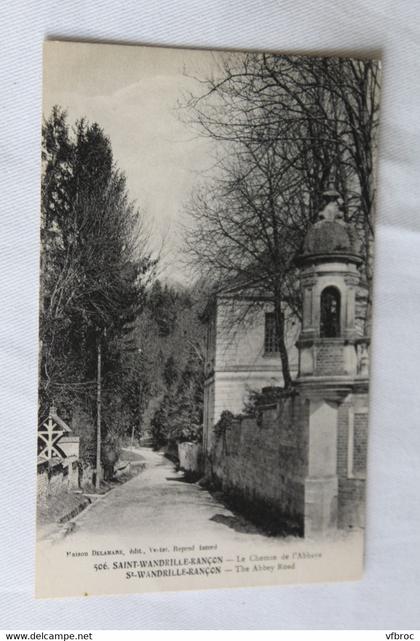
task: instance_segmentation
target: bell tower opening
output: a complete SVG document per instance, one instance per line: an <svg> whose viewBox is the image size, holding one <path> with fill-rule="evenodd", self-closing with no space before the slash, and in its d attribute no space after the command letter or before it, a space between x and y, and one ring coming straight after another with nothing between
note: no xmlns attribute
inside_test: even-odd
<svg viewBox="0 0 420 641"><path fill-rule="evenodd" d="M341 296L339 291L336 287L328 286L321 292L320 337L323 338L336 338L340 336L340 318Z"/></svg>

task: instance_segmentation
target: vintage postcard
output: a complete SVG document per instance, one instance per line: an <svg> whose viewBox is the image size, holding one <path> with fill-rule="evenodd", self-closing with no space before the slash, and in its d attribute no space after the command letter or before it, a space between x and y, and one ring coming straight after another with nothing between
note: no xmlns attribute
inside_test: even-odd
<svg viewBox="0 0 420 641"><path fill-rule="evenodd" d="M376 156L379 111L380 67L379 60L301 56L273 53L212 51L47 41L44 50L41 212L41 256L36 593L38 597L78 596L360 579L363 570Z"/></svg>

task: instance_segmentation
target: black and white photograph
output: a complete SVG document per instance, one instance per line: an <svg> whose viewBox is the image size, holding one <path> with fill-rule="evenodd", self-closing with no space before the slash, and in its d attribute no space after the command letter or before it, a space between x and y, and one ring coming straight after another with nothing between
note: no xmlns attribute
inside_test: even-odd
<svg viewBox="0 0 420 641"><path fill-rule="evenodd" d="M44 43L40 240L39 373L37 479L37 597L55 597L356 580L363 576L369 405L369 357L374 309L373 282L377 156L381 70L379 59L298 55L274 52L201 50L51 41Z"/></svg>

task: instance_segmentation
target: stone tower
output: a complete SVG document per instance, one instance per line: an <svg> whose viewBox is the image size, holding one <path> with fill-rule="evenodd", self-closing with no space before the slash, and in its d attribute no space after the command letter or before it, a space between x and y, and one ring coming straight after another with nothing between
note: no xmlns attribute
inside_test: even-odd
<svg viewBox="0 0 420 641"><path fill-rule="evenodd" d="M354 416L363 416L362 426L366 433L367 421L367 388L368 384L367 339L364 335L360 308L366 289L362 282L359 267L362 262L357 234L352 226L345 222L338 204L339 194L334 191L324 193L326 203L317 220L308 231L298 263L301 269L301 284L303 299L303 313L302 328L297 345L299 350L299 371L296 385L300 395L307 399L308 415L308 441L307 445L308 471L305 481L305 535L324 533L348 520L360 526L363 516L354 514L363 503L362 497L357 502L358 480L354 474ZM352 505L350 518L346 516L346 504ZM351 501L346 500L350 491Z"/></svg>

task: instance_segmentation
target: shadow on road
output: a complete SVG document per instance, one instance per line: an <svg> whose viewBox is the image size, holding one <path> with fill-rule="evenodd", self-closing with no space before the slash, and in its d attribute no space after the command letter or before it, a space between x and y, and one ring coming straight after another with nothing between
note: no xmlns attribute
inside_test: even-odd
<svg viewBox="0 0 420 641"><path fill-rule="evenodd" d="M177 481L177 482L190 484L195 482L195 480L190 478L186 476L180 476L178 477L166 477L166 480L169 481Z"/></svg>
<svg viewBox="0 0 420 641"><path fill-rule="evenodd" d="M201 491L205 490L198 482L201 477L201 474L185 472L182 475L174 477L166 477L166 481L175 481L187 484L196 485L197 489Z"/></svg>
<svg viewBox="0 0 420 641"><path fill-rule="evenodd" d="M238 516L229 516L221 514L216 514L210 518L210 522L211 521L225 525L230 528L240 533L257 534L261 533L261 530L251 523L245 519Z"/></svg>

